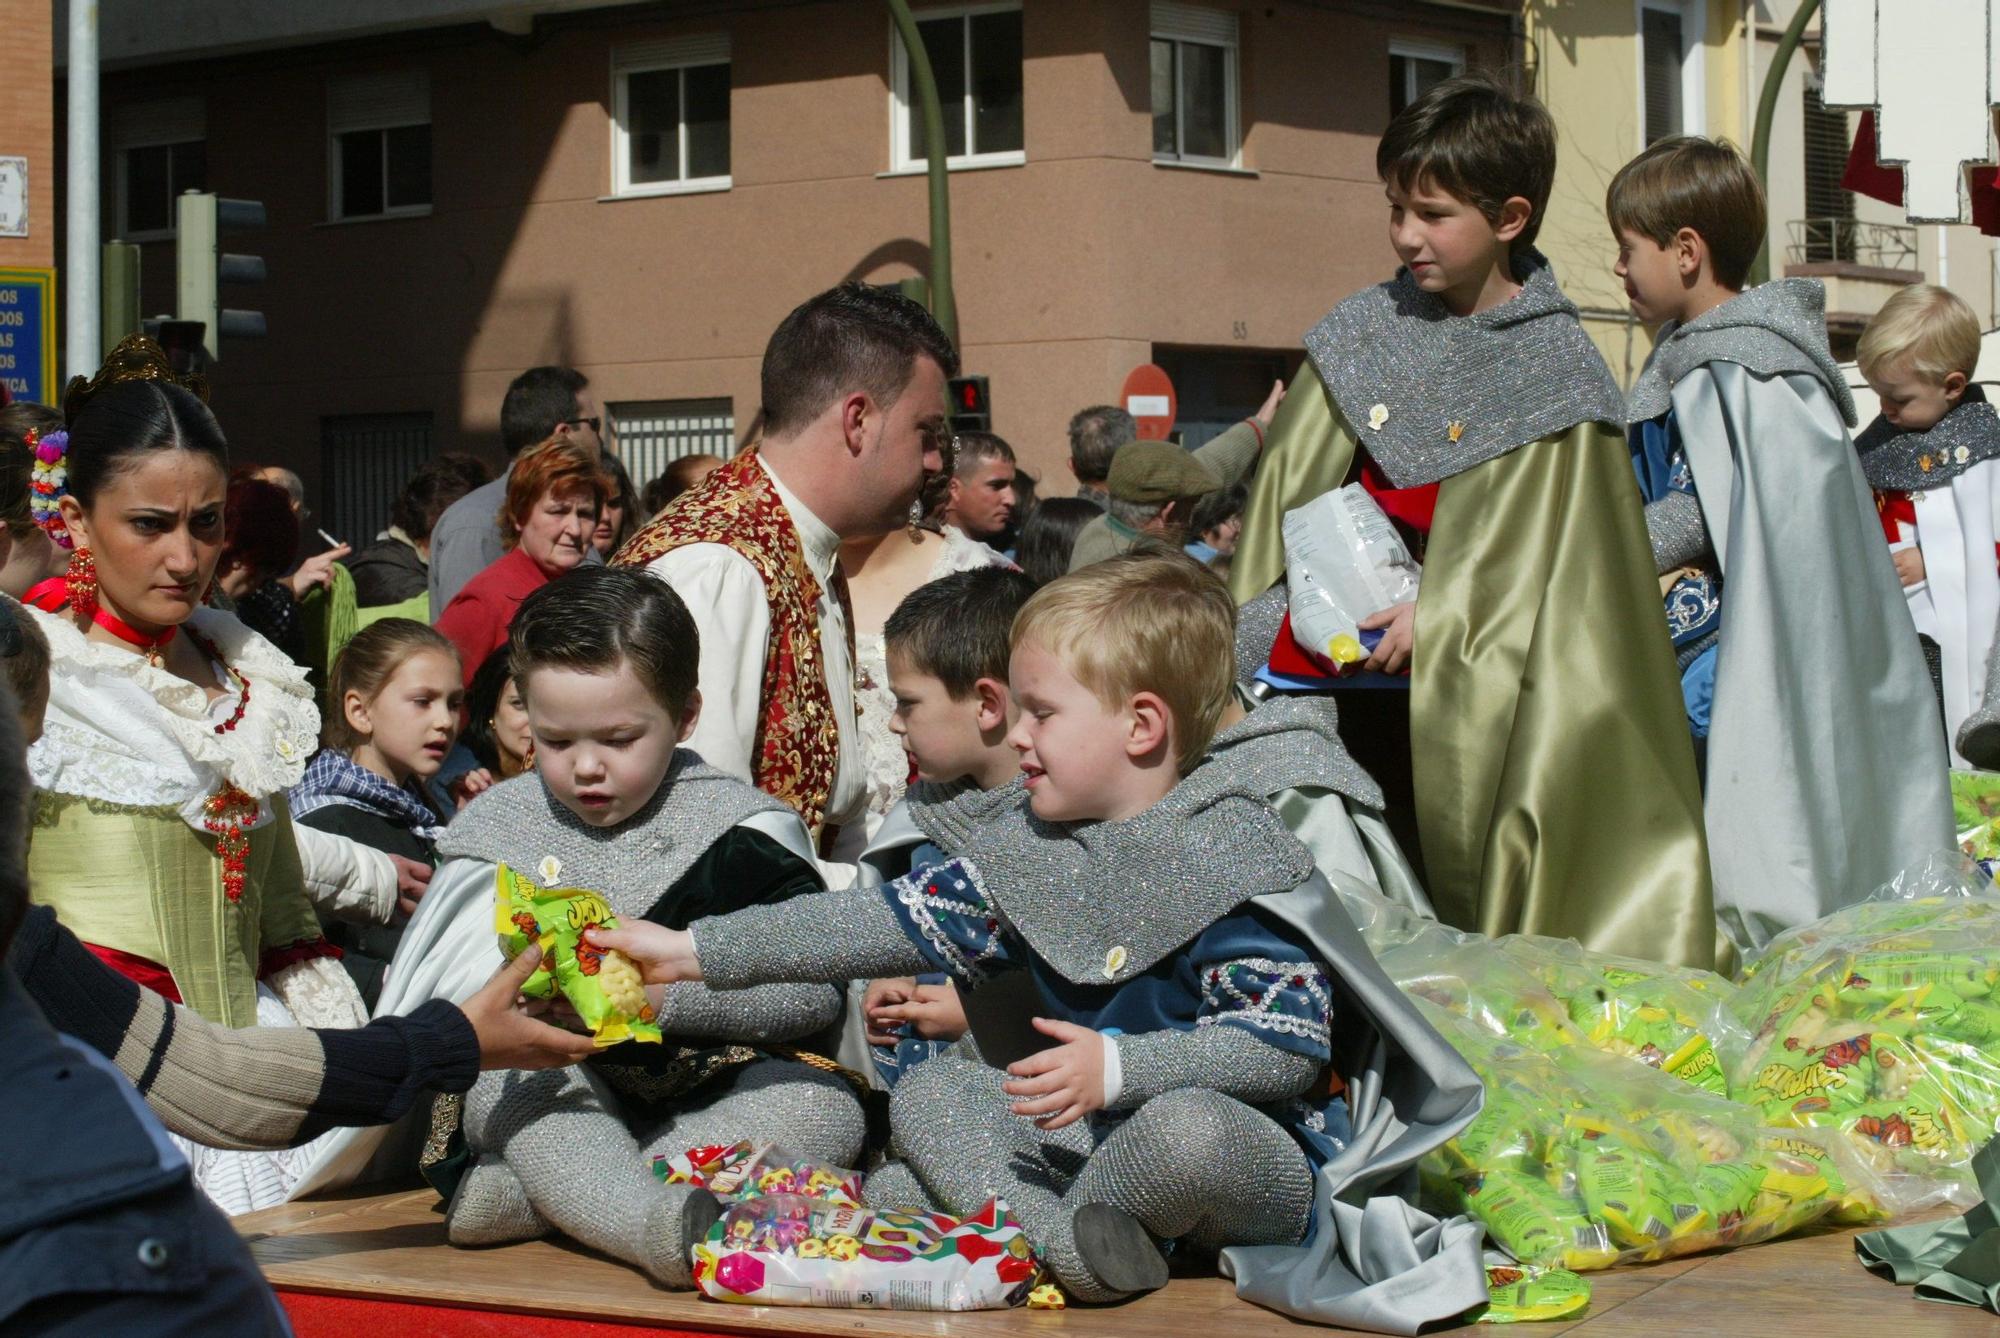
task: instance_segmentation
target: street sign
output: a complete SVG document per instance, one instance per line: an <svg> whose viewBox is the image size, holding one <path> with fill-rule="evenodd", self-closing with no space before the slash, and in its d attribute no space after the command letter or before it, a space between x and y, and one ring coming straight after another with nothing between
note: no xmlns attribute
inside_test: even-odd
<svg viewBox="0 0 2000 1338"><path fill-rule="evenodd" d="M56 346L56 275L51 268L0 268L0 384L4 384L11 398L55 405L58 399Z"/></svg>
<svg viewBox="0 0 2000 1338"><path fill-rule="evenodd" d="M1173 427L1177 413L1177 398L1170 378L1164 370L1148 362L1136 368L1127 376L1121 395L1121 403L1135 421L1138 438L1144 440L1166 440Z"/></svg>

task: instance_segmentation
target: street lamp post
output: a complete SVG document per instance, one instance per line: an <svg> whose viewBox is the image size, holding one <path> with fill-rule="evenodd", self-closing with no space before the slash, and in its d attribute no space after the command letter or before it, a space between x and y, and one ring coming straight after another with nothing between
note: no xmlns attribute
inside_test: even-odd
<svg viewBox="0 0 2000 1338"><path fill-rule="evenodd" d="M1820 8L1821 0L1802 0L1776 48L1762 87L1754 128L1751 156L1753 169L1768 188L1768 163L1772 125L1780 92L1789 63L1802 41L1807 25ZM1768 230L1760 246L1748 279L1751 285L1761 284L1770 277ZM1756 40L1753 26L1750 40Z"/></svg>
<svg viewBox="0 0 2000 1338"><path fill-rule="evenodd" d="M886 0L906 51L911 87L924 128L930 215L930 264L929 286L932 314L956 346L958 335L952 276L949 193L943 116L931 63L906 0Z"/></svg>

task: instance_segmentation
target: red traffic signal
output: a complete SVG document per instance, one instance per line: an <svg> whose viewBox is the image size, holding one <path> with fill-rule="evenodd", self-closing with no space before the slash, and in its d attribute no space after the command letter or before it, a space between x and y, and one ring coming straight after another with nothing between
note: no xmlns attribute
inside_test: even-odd
<svg viewBox="0 0 2000 1338"><path fill-rule="evenodd" d="M983 375L967 375L950 379L948 386L952 423L955 428L963 430L987 430L990 425L990 404L988 378Z"/></svg>

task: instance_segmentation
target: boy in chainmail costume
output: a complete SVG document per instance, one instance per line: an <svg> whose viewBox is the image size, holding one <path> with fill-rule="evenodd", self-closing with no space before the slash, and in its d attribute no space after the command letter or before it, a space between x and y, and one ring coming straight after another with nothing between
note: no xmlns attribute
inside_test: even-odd
<svg viewBox="0 0 2000 1338"><path fill-rule="evenodd" d="M680 927L701 916L820 891L808 837L792 810L680 748L699 712L697 631L673 589L636 571L592 566L524 599L511 627L511 658L537 741L537 770L484 793L452 823L438 844L442 863L422 909L448 903L455 918L441 937L421 930L407 940L447 955L485 939L480 951L498 954L492 921L496 865L505 865L550 886L586 888L603 896L622 920ZM726 993L678 984L656 1002L664 1044L615 1044L581 1066L541 1073L487 1075L466 1096L463 1135L476 1161L459 1179L448 1210L448 1238L457 1245L494 1244L546 1234L552 1228L640 1268L665 1287L691 1286L689 1251L720 1210L706 1191L660 1184L647 1166L652 1156L712 1143L762 1138L834 1164L855 1165L866 1132L859 1101L843 1079L789 1057L785 1046L835 1022L841 997L830 985L774 985Z"/></svg>
<svg viewBox="0 0 2000 1338"><path fill-rule="evenodd" d="M1607 190L1607 217L1620 251L1616 267L1639 320L1662 328L1629 398L1630 438L1657 566L1666 575L1692 568L1716 579L1727 616L1683 651L1699 651L1687 674L1709 663L1704 813L1718 922L1735 949L1750 955L1779 933L1860 900L1904 868L1953 841L1944 736L1916 632L1849 429L1856 413L1844 376L1828 350L1823 287L1814 279L1788 279L1742 287L1765 233L1765 198L1756 170L1735 147L1696 136L1658 141L1618 172ZM1897 451L1872 451L1884 483L1920 481L1937 464L1917 468L1920 445L1907 451L1910 477L1900 476Z"/></svg>
<svg viewBox="0 0 2000 1338"><path fill-rule="evenodd" d="M1232 690L1232 606L1215 577L1179 555L1133 555L1101 563L1040 590L1014 622L1009 682L1020 718L1008 740L1020 757L1027 798L978 829L956 857L882 886L817 898L812 916L773 906L700 921L681 934L642 925L592 937L635 957L652 980L705 979L723 989L793 978L832 980L918 969L940 970L969 990L1012 970L1034 983L1042 1048L1000 1070L952 1054L924 1063L899 1084L891 1128L910 1169L948 1209L971 1208L998 1193L1016 1212L1053 1275L1079 1300L1111 1301L1165 1284L1164 1241L1204 1247L1278 1247L1294 1267L1310 1230L1323 1251L1335 1229L1315 1210L1316 1186L1327 1199L1403 1170L1477 1111L1478 1081L1388 983L1346 920L1324 913L1327 885L1259 792L1227 766L1198 767ZM1475 1304L1482 1286L1474 1232L1444 1232L1431 1303ZM1374 1099L1385 1087L1397 1092L1392 1113ZM1348 1092L1364 1103L1357 1125Z"/></svg>
<svg viewBox="0 0 2000 1338"><path fill-rule="evenodd" d="M1360 625L1384 632L1367 668L1395 673L1408 665L1415 810L1429 895L1441 919L1463 930L1573 937L1596 949L1705 968L1714 960L1715 932L1697 774L1624 438L1624 398L1547 260L1532 246L1555 179L1557 132L1545 108L1486 74L1443 80L1398 114L1384 132L1375 159L1387 199L1388 238L1403 266L1394 279L1348 296L1303 338L1309 360L1274 417L1229 578L1238 602L1254 602L1285 578L1284 514L1349 481L1367 460L1394 490L1438 485L1418 599L1374 613Z"/></svg>

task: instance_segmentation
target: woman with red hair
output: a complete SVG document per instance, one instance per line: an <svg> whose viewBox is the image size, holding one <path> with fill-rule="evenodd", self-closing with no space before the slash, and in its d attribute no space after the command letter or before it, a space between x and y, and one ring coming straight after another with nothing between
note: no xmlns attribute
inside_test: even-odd
<svg viewBox="0 0 2000 1338"><path fill-rule="evenodd" d="M507 552L466 584L439 615L434 626L457 646L468 684L477 667L507 640L509 626L520 601L546 583L581 564L591 550L599 513L616 486L602 468L597 448L558 435L523 453L512 467L498 523Z"/></svg>

